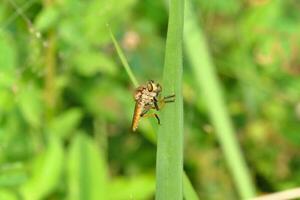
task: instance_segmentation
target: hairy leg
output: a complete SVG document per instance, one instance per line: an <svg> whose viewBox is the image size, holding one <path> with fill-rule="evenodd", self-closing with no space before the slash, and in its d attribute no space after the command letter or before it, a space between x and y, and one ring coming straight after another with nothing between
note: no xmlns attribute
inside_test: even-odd
<svg viewBox="0 0 300 200"><path fill-rule="evenodd" d="M160 120L159 116L155 113L150 113L146 114L146 113L140 116L143 117L155 117L157 119L158 123L159 124L160 124Z"/></svg>

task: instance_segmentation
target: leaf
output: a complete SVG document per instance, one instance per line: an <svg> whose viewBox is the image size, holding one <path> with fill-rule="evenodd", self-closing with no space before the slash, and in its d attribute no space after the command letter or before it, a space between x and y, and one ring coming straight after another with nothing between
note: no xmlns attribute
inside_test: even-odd
<svg viewBox="0 0 300 200"><path fill-rule="evenodd" d="M17 62L17 57L16 52L15 45L9 36L4 32L0 32L0 81L0 89L3 87L7 87L11 88L11 87L14 82L15 76L14 72Z"/></svg>
<svg viewBox="0 0 300 200"><path fill-rule="evenodd" d="M15 68L16 64L16 53L14 48L14 44L10 37L9 37L4 33L6 32L0 32L0 67L0 75L3 76L2 72L6 72L10 71Z"/></svg>
<svg viewBox="0 0 300 200"><path fill-rule="evenodd" d="M53 6L49 6L40 12L35 21L35 27L40 31L45 31L50 29L50 28L55 26L59 19L59 10L57 7Z"/></svg>
<svg viewBox="0 0 300 200"><path fill-rule="evenodd" d="M73 139L68 157L68 174L69 196L69 200L93 200L106 199L107 189L107 184L106 180L107 172L105 161L102 153L94 142L88 137L83 134L78 133L74 139Z"/></svg>
<svg viewBox="0 0 300 200"><path fill-rule="evenodd" d="M90 76L94 75L99 72L107 74L115 74L117 70L116 66L113 61L103 54L99 52L93 51L83 51L85 52L78 53L78 54L74 59L74 63L78 72L82 75L86 76Z"/></svg>
<svg viewBox="0 0 300 200"><path fill-rule="evenodd" d="M108 193L109 194L108 199L114 200L121 199L150 199L153 194L154 194L155 188L155 178L152 176L143 175L139 176L133 177L129 179L124 177L119 177L115 179L109 184L109 188Z"/></svg>
<svg viewBox="0 0 300 200"><path fill-rule="evenodd" d="M9 89L4 90L6 89L1 89L1 82L0 85L0 105L1 111L0 116L6 112L7 112L11 111L14 106L14 102L10 100L14 97L14 96L11 91L7 90Z"/></svg>
<svg viewBox="0 0 300 200"><path fill-rule="evenodd" d="M23 88L20 92L20 93L18 97L20 110L24 118L31 126L35 127L39 127L41 124L41 119L43 110L43 106L42 101L40 97L40 91L32 85L29 87Z"/></svg>
<svg viewBox="0 0 300 200"><path fill-rule="evenodd" d="M58 138L54 137L50 137L47 147L44 152L35 159L34 166L31 172L33 174L28 181L21 187L20 192L22 196L25 200L34 200L43 199L52 192L53 192L60 182L61 181L64 163L64 154L62 142Z"/></svg>
<svg viewBox="0 0 300 200"><path fill-rule="evenodd" d="M79 123L82 118L82 112L81 110L76 108L73 108L63 112L61 115L57 116L51 121L49 126L48 131L50 134L54 134L64 139L70 136L75 130Z"/></svg>

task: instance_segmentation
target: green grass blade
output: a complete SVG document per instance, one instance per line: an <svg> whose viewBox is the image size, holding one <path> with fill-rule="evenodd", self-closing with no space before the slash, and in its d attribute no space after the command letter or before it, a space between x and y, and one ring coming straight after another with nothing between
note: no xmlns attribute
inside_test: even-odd
<svg viewBox="0 0 300 200"><path fill-rule="evenodd" d="M242 155L234 133L234 129L226 108L219 81L218 81L212 60L208 52L209 52L208 48L206 45L203 33L197 25L196 18L193 14L190 6L186 3L185 18L185 33L184 31L185 48L188 58L190 61L199 89L203 92L212 122L216 130L217 136L221 144L223 151L234 181L240 195L243 199L255 196L255 190L249 172Z"/></svg>
<svg viewBox="0 0 300 200"><path fill-rule="evenodd" d="M122 63L129 77L133 77L131 78L130 78L132 82L136 87L138 84L134 75L122 50L118 44L112 32L110 30L110 35L115 47L120 58L124 60ZM198 199L196 193L194 189L190 183L186 175L185 176L183 182L183 187L185 191L184 194L185 199L190 200L194 200ZM156 143L156 141L148 138L155 138L155 136L145 136L144 134L145 137L151 141L151 142ZM149 124L150 126L150 123Z"/></svg>
<svg viewBox="0 0 300 200"><path fill-rule="evenodd" d="M62 177L63 170L64 164L64 158L65 156L62 141L58 138L52 135L49 139L48 144L44 152L39 155L39 157L36 157L33 163L32 167L31 175L27 182L20 188L20 193L22 197L21 199L28 200L33 200L44 199L55 190L58 186Z"/></svg>
<svg viewBox="0 0 300 200"><path fill-rule="evenodd" d="M97 143L84 133L77 133L75 138L72 140L68 156L67 163L68 182L69 190L69 199L76 200L90 199L91 200L103 199L107 199L107 191L108 187L107 182L107 168L104 156L102 151L98 148Z"/></svg>
<svg viewBox="0 0 300 200"><path fill-rule="evenodd" d="M110 31L110 36L117 51L117 53L128 75L132 82L135 87L138 87L139 85L137 80L133 74L133 73L127 61L126 57L120 47L113 34L111 30L108 25L109 33Z"/></svg>
<svg viewBox="0 0 300 200"><path fill-rule="evenodd" d="M183 181L183 191L185 200L199 200L199 199L196 192L195 191L187 175L184 172Z"/></svg>
<svg viewBox="0 0 300 200"><path fill-rule="evenodd" d="M166 105L162 112L162 124L159 129L157 139L157 159L156 178L157 182L156 189L156 200L169 200L183 199L183 154L183 112L182 87L182 45L183 23L184 0L170 0L169 11L169 20L166 47L163 82L163 95L177 94L175 103Z"/></svg>

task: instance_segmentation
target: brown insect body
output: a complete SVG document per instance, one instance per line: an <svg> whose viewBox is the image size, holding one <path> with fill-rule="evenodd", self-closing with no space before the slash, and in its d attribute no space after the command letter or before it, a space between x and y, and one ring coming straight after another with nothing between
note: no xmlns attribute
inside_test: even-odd
<svg viewBox="0 0 300 200"><path fill-rule="evenodd" d="M139 105L141 104L136 103L135 106L133 118L132 123L132 130L135 131L137 129L139 121L140 118L143 110L143 106Z"/></svg>
<svg viewBox="0 0 300 200"><path fill-rule="evenodd" d="M144 116L150 109L154 109L159 110L158 105L158 100L157 100L162 90L161 86L157 83L153 82L155 81L149 80L148 83L137 88L134 95L135 102L136 102L133 116L132 125L132 130L134 131L137 129L140 118ZM160 123L159 117L155 114L153 115L158 119L158 123ZM167 102L172 102L175 100L171 100ZM173 95L169 97L173 97L176 95Z"/></svg>

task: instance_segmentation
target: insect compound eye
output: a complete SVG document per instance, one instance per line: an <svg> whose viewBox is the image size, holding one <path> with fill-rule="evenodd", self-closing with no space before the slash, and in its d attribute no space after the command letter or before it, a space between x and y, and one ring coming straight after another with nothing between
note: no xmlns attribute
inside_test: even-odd
<svg viewBox="0 0 300 200"><path fill-rule="evenodd" d="M151 82L150 81L147 85L147 88L149 92L153 91L153 86Z"/></svg>

